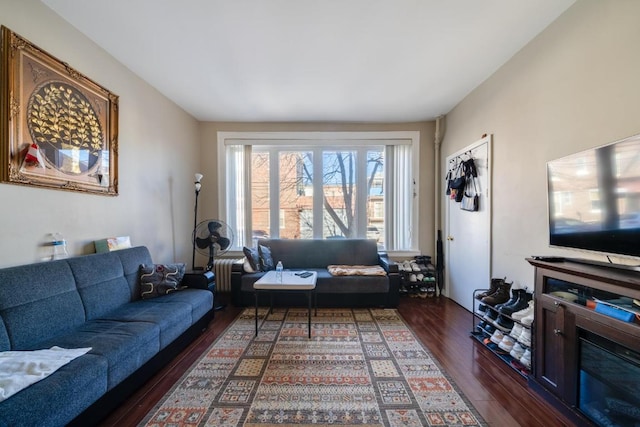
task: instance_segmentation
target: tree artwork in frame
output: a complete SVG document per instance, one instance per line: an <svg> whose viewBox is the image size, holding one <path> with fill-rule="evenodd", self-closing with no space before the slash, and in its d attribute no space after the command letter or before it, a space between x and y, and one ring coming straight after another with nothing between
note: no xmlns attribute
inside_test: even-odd
<svg viewBox="0 0 640 427"><path fill-rule="evenodd" d="M1 182L115 196L118 194L117 160L118 148L118 97L61 61L55 58L2 25L1 29L0 96L0 176Z"/></svg>

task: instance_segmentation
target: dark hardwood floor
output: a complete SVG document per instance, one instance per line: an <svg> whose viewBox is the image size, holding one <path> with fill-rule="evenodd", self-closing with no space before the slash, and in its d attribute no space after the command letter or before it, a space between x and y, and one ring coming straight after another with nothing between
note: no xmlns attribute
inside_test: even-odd
<svg viewBox="0 0 640 427"><path fill-rule="evenodd" d="M529 387L526 380L480 344L468 336L472 326L472 314L446 297L428 298L415 298L403 297L398 308L399 312L412 329L479 412L491 426L535 426L546 427L575 425ZM103 426L133 426L140 422L153 407L181 376L232 322L242 309L230 305L217 313L208 330L204 333L159 373L99 425ZM226 295L220 295L220 300L225 300Z"/></svg>

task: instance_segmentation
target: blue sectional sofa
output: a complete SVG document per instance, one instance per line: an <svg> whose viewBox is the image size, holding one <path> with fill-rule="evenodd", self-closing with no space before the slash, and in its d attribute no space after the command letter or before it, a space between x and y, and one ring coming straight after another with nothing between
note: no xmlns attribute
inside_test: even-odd
<svg viewBox="0 0 640 427"><path fill-rule="evenodd" d="M274 264L281 260L285 269L317 271L316 298L318 306L331 307L396 307L399 301L399 290L400 280L397 264L389 259L386 253L379 250L375 241L371 239L260 239L257 244L269 248ZM237 306L249 306L255 304L253 284L265 274L261 271L253 272L244 271L243 263L237 263L232 266L231 288L233 304ZM332 276L326 268L330 265L352 265L381 266L387 274L383 276ZM306 300L303 294L283 293L274 296L274 305L306 305ZM265 298L260 304L269 302Z"/></svg>
<svg viewBox="0 0 640 427"><path fill-rule="evenodd" d="M64 348L92 348L88 353L72 361L44 379L0 402L0 426L39 426L92 425L105 416L170 360L207 327L212 315L213 295L209 290L191 288L150 299L140 299L139 266L152 264L150 253L144 246L107 253L89 255L54 261L0 269L0 351L30 351L58 346Z"/></svg>

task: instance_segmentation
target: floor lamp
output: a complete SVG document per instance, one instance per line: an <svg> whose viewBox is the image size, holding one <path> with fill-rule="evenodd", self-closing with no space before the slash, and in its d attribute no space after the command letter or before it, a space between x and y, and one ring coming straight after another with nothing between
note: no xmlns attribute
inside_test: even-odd
<svg viewBox="0 0 640 427"><path fill-rule="evenodd" d="M195 265L195 257L196 247L195 236L197 225L198 202L198 198L201 188L201 182L203 175L199 173L195 173L195 196L194 219L194 223L192 239L192 270L198 270Z"/></svg>

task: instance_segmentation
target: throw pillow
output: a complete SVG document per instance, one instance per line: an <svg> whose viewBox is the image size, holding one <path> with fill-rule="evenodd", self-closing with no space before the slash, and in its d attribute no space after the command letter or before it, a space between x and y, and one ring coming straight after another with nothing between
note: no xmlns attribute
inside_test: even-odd
<svg viewBox="0 0 640 427"><path fill-rule="evenodd" d="M185 263L179 263L177 264L143 264L140 266L139 273L141 288L141 298L146 299L153 298L187 288L180 285L185 273Z"/></svg>
<svg viewBox="0 0 640 427"><path fill-rule="evenodd" d="M261 269L260 260L260 256L257 248L253 248L243 247L243 252L245 256L253 271L252 272L260 271Z"/></svg>
<svg viewBox="0 0 640 427"><path fill-rule="evenodd" d="M243 271L246 273L254 273L257 271L255 270L254 270L251 264L247 258L245 257L243 261Z"/></svg>
<svg viewBox="0 0 640 427"><path fill-rule="evenodd" d="M268 271L276 269L274 264L270 249L269 247L263 245L259 245L259 251L262 271Z"/></svg>

